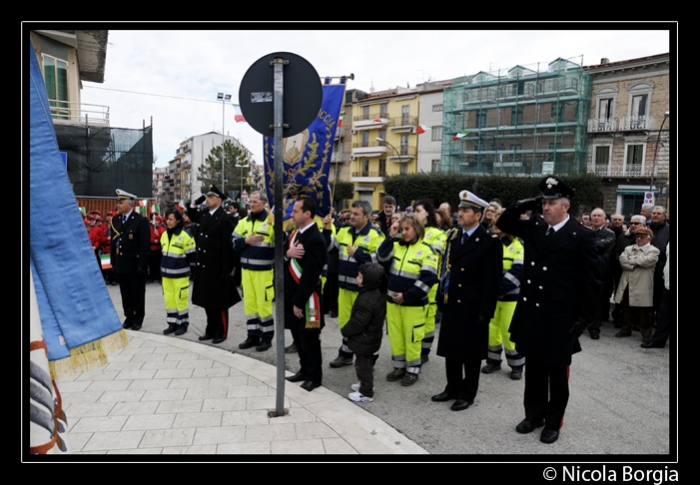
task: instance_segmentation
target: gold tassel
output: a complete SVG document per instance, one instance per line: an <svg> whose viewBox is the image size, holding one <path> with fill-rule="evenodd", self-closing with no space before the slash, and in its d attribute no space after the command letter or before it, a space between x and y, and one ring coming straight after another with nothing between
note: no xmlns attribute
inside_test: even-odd
<svg viewBox="0 0 700 485"><path fill-rule="evenodd" d="M114 333L72 349L70 349L71 356L55 361L50 361L49 366L52 379L69 376L84 372L104 366L108 363L107 353L112 353L128 345L128 337L123 329L121 329Z"/></svg>
<svg viewBox="0 0 700 485"><path fill-rule="evenodd" d="M305 329L319 329L321 328L321 324L320 320L314 320L310 321L306 321L305 325Z"/></svg>

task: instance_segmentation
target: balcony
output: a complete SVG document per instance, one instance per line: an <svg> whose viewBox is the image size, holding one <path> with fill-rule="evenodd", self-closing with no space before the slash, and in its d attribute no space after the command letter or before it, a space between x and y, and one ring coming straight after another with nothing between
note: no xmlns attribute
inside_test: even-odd
<svg viewBox="0 0 700 485"><path fill-rule="evenodd" d="M593 174L599 177L632 178L645 178L653 176L657 177L657 172L652 165L647 165L643 166L639 164L629 165L624 166L620 165L593 165L589 164L587 170L589 174Z"/></svg>
<svg viewBox="0 0 700 485"><path fill-rule="evenodd" d="M619 131L642 131L651 130L654 123L653 117L649 116L638 116L636 117L624 117L620 119L620 124Z"/></svg>
<svg viewBox="0 0 700 485"><path fill-rule="evenodd" d="M109 108L108 106L69 102L54 100L48 100L53 121L57 124L89 124L105 126L109 126Z"/></svg>
<svg viewBox="0 0 700 485"><path fill-rule="evenodd" d="M386 113L381 113L377 114L358 115L353 117L353 128L352 132L359 130L367 130L382 127L386 125L390 122Z"/></svg>
<svg viewBox="0 0 700 485"><path fill-rule="evenodd" d="M598 119L592 119L588 120L588 133L594 133L613 132L617 131L617 119L613 118L602 118Z"/></svg>
<svg viewBox="0 0 700 485"><path fill-rule="evenodd" d="M408 162L416 158L417 148L412 146L400 146L398 152L394 151L390 152L391 153L387 158L392 162Z"/></svg>
<svg viewBox="0 0 700 485"><path fill-rule="evenodd" d="M383 179L386 175L386 171L361 171L359 172L352 172L351 177L353 182L379 183L383 182Z"/></svg>
<svg viewBox="0 0 700 485"><path fill-rule="evenodd" d="M412 133L415 128L418 124L418 116L402 115L403 116L392 118L391 121L390 130L395 133Z"/></svg>
<svg viewBox="0 0 700 485"><path fill-rule="evenodd" d="M373 157L380 156L386 154L387 150L383 143L375 141L368 141L366 142L352 143L352 155L355 156Z"/></svg>

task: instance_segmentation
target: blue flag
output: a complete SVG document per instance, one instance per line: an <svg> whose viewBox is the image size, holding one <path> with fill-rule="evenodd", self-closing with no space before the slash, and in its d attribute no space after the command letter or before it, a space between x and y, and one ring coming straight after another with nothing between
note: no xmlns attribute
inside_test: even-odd
<svg viewBox="0 0 700 485"><path fill-rule="evenodd" d="M334 140L345 91L344 78L342 85L324 84L323 89L323 100L318 115L307 129L295 136L283 139L284 166L283 173L284 221L290 218L294 202L299 195L310 196L317 203L317 215L323 217L330 212L332 200L328 178L330 169ZM274 137L263 137L265 181L268 199L272 205L274 201Z"/></svg>

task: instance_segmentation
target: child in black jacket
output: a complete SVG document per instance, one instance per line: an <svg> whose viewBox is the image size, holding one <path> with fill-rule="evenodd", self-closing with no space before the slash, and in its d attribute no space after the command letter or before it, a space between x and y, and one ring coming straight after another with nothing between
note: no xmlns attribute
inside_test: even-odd
<svg viewBox="0 0 700 485"><path fill-rule="evenodd" d="M353 392L348 395L349 399L356 402L370 402L374 400L373 381L373 374L374 354L380 349L382 338L382 329L386 314L386 300L379 288L385 277L385 271L379 263L365 263L360 266L357 282L361 289L353 305L351 316L348 322L341 330L342 335L348 338L348 347L355 352L355 367L359 382L351 386Z"/></svg>

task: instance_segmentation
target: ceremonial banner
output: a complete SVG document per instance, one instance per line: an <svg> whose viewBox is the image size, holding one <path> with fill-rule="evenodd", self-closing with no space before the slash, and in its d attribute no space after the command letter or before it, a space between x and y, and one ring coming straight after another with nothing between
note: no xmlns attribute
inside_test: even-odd
<svg viewBox="0 0 700 485"><path fill-rule="evenodd" d="M84 226L68 176L62 164L42 76L34 49L29 47L30 62L29 95L30 145L29 160L22 160L30 165L29 216L44 213L48 205L52 208L51 224L47 224L38 217L29 217L30 241L29 267L32 272L39 315L52 378L69 375L107 364L106 354L128 345L128 339L114 308L99 268L95 263L95 255Z"/></svg>
<svg viewBox="0 0 700 485"><path fill-rule="evenodd" d="M307 129L295 136L283 139L284 165L284 189L284 220L290 219L294 202L299 195L305 195L314 199L317 205L317 215L323 217L331 211L331 193L328 180L330 169L334 140L345 91L345 78L341 78L341 85L330 85L327 78L323 88L323 100L318 115ZM274 205L274 137L264 137L264 166L267 195L271 205Z"/></svg>

